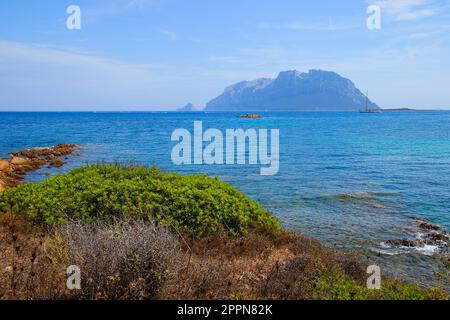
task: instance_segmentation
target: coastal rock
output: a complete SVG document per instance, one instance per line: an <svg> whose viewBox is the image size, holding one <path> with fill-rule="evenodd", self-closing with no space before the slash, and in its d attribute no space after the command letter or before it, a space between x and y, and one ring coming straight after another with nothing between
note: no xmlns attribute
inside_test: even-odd
<svg viewBox="0 0 450 320"><path fill-rule="evenodd" d="M424 245L421 241L417 240L404 239L401 239L397 240L389 240L385 242L386 245L400 247L423 247Z"/></svg>
<svg viewBox="0 0 450 320"><path fill-rule="evenodd" d="M7 188L6 182L3 181L3 179L2 175L3 175L0 171L0 193L3 193Z"/></svg>
<svg viewBox="0 0 450 320"><path fill-rule="evenodd" d="M419 249L423 249L427 248L433 252L442 252L448 254L448 250L450 247L450 235L443 227L425 220L421 218L416 218L414 219L416 227L409 230L415 233L415 239L407 239L389 240L383 243L383 245L393 248L402 249L400 248Z"/></svg>
<svg viewBox="0 0 450 320"><path fill-rule="evenodd" d="M49 162L49 166L54 167L62 167L64 164L64 162L60 160L60 159L53 155L50 155L48 158Z"/></svg>
<svg viewBox="0 0 450 320"><path fill-rule="evenodd" d="M9 171L9 170L11 166L10 162L6 161L7 160L0 159L0 171Z"/></svg>
<svg viewBox="0 0 450 320"><path fill-rule="evenodd" d="M26 158L18 157L14 156L11 160L10 163L11 165L18 166L28 165L30 164L30 160Z"/></svg>
<svg viewBox="0 0 450 320"><path fill-rule="evenodd" d="M15 185L15 180L18 176L19 175L11 174L11 172L6 172L0 171L0 193L2 193L7 189Z"/></svg>
<svg viewBox="0 0 450 320"><path fill-rule="evenodd" d="M420 218L415 218L416 222L416 223L418 226L418 228L428 230L439 231L443 231L443 229L441 226L437 225L436 225L425 220Z"/></svg>
<svg viewBox="0 0 450 320"><path fill-rule="evenodd" d="M25 172L38 169L40 167L46 163L46 160L39 158L28 158L13 156L13 157L10 163L13 169L12 170L18 173L21 172Z"/></svg>
<svg viewBox="0 0 450 320"><path fill-rule="evenodd" d="M36 170L45 165L46 163L50 167L62 167L65 163L60 158L73 154L76 147L76 145L65 144L61 144L53 147L37 148L29 149L14 153L10 153L11 159L9 162L0 158L0 193L4 192L7 189L18 185L25 175L30 171Z"/></svg>
<svg viewBox="0 0 450 320"><path fill-rule="evenodd" d="M77 145L69 144L60 144L53 147L34 148L28 149L15 153L10 153L13 157L36 158L47 158L51 156L57 157L61 157L67 155L69 155L73 153Z"/></svg>

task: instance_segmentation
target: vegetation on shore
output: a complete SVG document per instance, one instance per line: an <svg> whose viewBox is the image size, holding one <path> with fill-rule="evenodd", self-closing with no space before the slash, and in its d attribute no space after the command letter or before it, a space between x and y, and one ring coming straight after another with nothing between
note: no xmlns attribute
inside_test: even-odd
<svg viewBox="0 0 450 320"><path fill-rule="evenodd" d="M7 190L0 199L0 210L26 214L39 223L49 225L63 223L66 218L90 222L100 219L107 219L125 217L153 217L159 222L173 227L176 231L197 234L213 233L224 230L233 235L243 235L250 228L261 228L280 229L279 222L265 209L232 186L221 181L217 178L211 178L205 175L183 175L162 172L155 168L133 167L125 167L117 165L94 165L78 168L68 173L50 178L40 183L31 183L23 184L16 188Z"/></svg>
<svg viewBox="0 0 450 320"><path fill-rule="evenodd" d="M217 179L201 175L182 175L161 172L155 168L125 167L114 165L94 165L76 169L66 174L53 177L43 182L23 184L0 195L0 292L0 298L19 299L343 299L448 299L448 294L438 289L423 289L394 280L383 279L381 291L366 289L366 266L350 254L334 251L311 239L282 230L278 221L266 210L233 187ZM78 265L82 272L82 290L66 290L66 268L70 265Z"/></svg>

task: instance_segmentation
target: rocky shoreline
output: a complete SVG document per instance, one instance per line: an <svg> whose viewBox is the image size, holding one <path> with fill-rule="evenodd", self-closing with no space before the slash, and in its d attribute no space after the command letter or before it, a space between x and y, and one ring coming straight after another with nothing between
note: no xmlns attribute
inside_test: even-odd
<svg viewBox="0 0 450 320"><path fill-rule="evenodd" d="M200 237L172 237L170 233L158 233L150 242L165 246L157 252L166 252L167 244L178 249L173 266L165 282L159 283L157 299L174 300L236 299L236 291L242 299L256 300L291 299L344 299L349 296L356 299L408 299L413 298L436 299L448 299L445 291L415 287L412 294L411 286L390 278L383 279L383 290L366 290L366 265L350 253L340 252L327 248L317 241L283 230L276 232L254 229L244 237L235 238L226 233L214 233ZM48 248L55 243L55 239L48 229L27 219L28 212L12 211L0 215L0 298L17 299L117 299L117 296L107 296L112 290L103 292L100 286L96 284L99 291L92 295L90 290L74 296L72 292L60 291L60 284L66 281L65 262L49 263ZM20 183L26 173L44 166L61 167L68 156L75 153L77 145L59 145L53 147L29 149L10 154L10 161L0 160L0 191ZM95 247L97 242L91 241L91 236L100 235L108 247L128 250L129 243L141 245L138 235L143 233L139 226L140 220L126 220L122 221L111 219L115 223L98 225L104 232L125 231L120 244L110 243L115 237L104 237L94 229L89 229L81 220L72 225L64 240L71 241L77 238L81 227L87 240L81 250L77 242L71 250L73 256ZM97 279L108 279L107 288L114 286L114 292L121 292L120 299L133 299L134 291L142 297L137 285L144 278L138 273L137 278L130 277L128 282L116 281L110 274L120 274L121 269L108 269L109 265L104 263L118 256L108 250L101 250L100 259L80 259L95 266L90 270L89 264L83 265L83 269L99 272ZM423 243L442 240L442 247L448 248L448 234L442 227L416 217L417 232L423 234ZM108 180L97 175L93 175L111 191L120 179ZM56 189L70 187L69 181L57 181ZM392 246L405 246L407 240L388 241ZM62 202L60 202L42 212L53 214ZM63 203L67 202L67 195L73 195L75 190L65 190ZM21 192L16 192L17 200L21 203L25 197ZM149 275L148 264L144 264L143 276ZM97 208L103 207L99 201L91 212L98 212ZM41 201L36 192L31 192L33 198ZM122 182L132 178L127 175L123 175ZM118 193L126 192L121 183ZM143 174L136 174L136 179L142 179ZM49 189L44 189L39 193L45 195ZM150 223L149 230L157 230ZM90 190L88 185L79 190ZM161 257L156 263L165 263ZM70 208L80 208L78 204ZM37 281L29 281L30 276ZM29 283L37 283L35 288ZM33 183L30 187L39 186ZM121 264L110 264L114 267Z"/></svg>
<svg viewBox="0 0 450 320"><path fill-rule="evenodd" d="M415 217L414 220L415 226L409 230L414 234L415 238L411 239L402 239L390 240L380 243L384 248L391 249L395 249L403 251L407 251L411 250L421 252L428 255L432 255L439 252L447 253L450 248L450 234L441 226L430 222L422 218Z"/></svg>
<svg viewBox="0 0 450 320"><path fill-rule="evenodd" d="M11 158L8 162L8 160L0 159L0 193L9 188L17 186L28 172L36 170L46 165L50 167L60 167L64 165L67 156L74 154L75 150L78 146L71 144L60 144L52 147L32 148L9 154Z"/></svg>

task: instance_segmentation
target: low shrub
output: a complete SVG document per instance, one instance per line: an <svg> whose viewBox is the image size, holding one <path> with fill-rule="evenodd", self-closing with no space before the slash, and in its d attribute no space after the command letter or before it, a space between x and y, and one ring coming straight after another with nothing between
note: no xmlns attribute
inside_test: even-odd
<svg viewBox="0 0 450 320"><path fill-rule="evenodd" d="M64 270L70 265L77 265L81 271L81 290L73 290L73 297L79 299L129 299L133 300L144 299L157 299L165 282L178 267L182 264L178 240L166 229L159 227L152 221L134 220L129 220L109 222L99 221L89 225L79 221L69 222L57 228L48 252L53 264L58 265Z"/></svg>
<svg viewBox="0 0 450 320"><path fill-rule="evenodd" d="M56 176L39 183L27 183L6 191L0 198L0 210L26 214L42 224L51 225L62 223L68 218L91 222L99 219L108 219L121 217L125 215L137 217L152 216L159 222L167 223L178 231L199 234L203 234L225 230L234 235L244 234L249 227L260 227L274 229L280 229L279 222L260 205L246 196L234 187L215 178L211 178L205 175L182 175L174 173L164 173L155 168L135 167L125 167L117 165L91 165L76 169L66 174Z"/></svg>
<svg viewBox="0 0 450 320"><path fill-rule="evenodd" d="M356 282L340 270L336 269L330 269L315 281L311 289L313 299L324 300L448 300L449 296L446 292L438 288L429 288L425 289L413 284L406 284L394 279L383 279L380 290L372 290L363 285Z"/></svg>

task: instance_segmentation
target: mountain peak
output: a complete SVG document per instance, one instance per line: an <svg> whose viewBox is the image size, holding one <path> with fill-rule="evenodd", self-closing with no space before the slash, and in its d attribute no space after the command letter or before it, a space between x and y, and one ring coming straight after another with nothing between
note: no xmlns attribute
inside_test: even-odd
<svg viewBox="0 0 450 320"><path fill-rule="evenodd" d="M191 103L186 104L184 107L181 108L179 108L175 111L182 112L193 112L197 111L193 104Z"/></svg>
<svg viewBox="0 0 450 320"><path fill-rule="evenodd" d="M289 70L287 71L283 71L279 73L278 78L283 77L299 77L303 74L297 70Z"/></svg>
<svg viewBox="0 0 450 320"><path fill-rule="evenodd" d="M366 100L369 108L374 109L380 109L377 105L368 100L366 96L349 80L332 71L316 70L311 70L306 73L295 70L281 71L275 79L262 78L257 80L240 82L227 88L224 93L207 104L206 111L213 111L326 111L357 111L365 108Z"/></svg>

